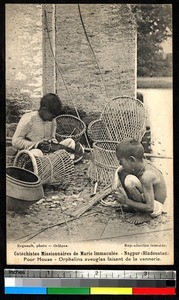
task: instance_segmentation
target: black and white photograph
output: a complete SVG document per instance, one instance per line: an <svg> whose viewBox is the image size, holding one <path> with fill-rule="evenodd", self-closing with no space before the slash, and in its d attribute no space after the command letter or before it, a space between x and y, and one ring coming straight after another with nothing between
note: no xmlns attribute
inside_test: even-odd
<svg viewBox="0 0 179 300"><path fill-rule="evenodd" d="M125 3L85 4L48 4L10 3L5 5L5 18L6 74L5 78L6 92L6 230L7 264L12 265L24 264L31 265L154 265L172 265L174 261L174 215L173 178L173 134L172 43L172 4L129 4Z"/></svg>

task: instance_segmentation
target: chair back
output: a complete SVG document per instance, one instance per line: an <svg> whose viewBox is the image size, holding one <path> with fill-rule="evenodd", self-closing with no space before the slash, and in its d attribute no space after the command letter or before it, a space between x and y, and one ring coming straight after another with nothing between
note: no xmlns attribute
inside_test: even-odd
<svg viewBox="0 0 179 300"><path fill-rule="evenodd" d="M119 142L126 138L135 138L141 140L143 134L145 130L146 117L146 113L145 108L143 104L140 100L133 98L125 96L121 97L117 97L107 102L101 114L100 119L89 126L89 134L93 141L108 140L115 141Z"/></svg>
<svg viewBox="0 0 179 300"><path fill-rule="evenodd" d="M105 125L105 132L106 130L108 135L107 138L109 140L116 141L120 141L126 138L135 138L140 139L140 135L142 130L144 129L146 118L145 108L142 102L137 99L132 98L123 96L125 97L117 97L108 102L105 107L101 115L101 119Z"/></svg>

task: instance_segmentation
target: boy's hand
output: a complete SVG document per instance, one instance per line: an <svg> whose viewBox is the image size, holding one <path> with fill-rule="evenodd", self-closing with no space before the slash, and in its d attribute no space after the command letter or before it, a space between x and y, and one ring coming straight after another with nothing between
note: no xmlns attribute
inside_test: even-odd
<svg viewBox="0 0 179 300"><path fill-rule="evenodd" d="M47 141L41 140L43 141L39 141L36 145L36 148L40 149L42 152L50 152L51 147L51 143L45 142Z"/></svg>
<svg viewBox="0 0 179 300"><path fill-rule="evenodd" d="M112 187L112 193L118 195L118 194L123 196L126 197L127 197L127 195L123 187L121 186L116 189L113 189Z"/></svg>
<svg viewBox="0 0 179 300"><path fill-rule="evenodd" d="M57 144L55 145L59 144L58 140L55 138L54 137L51 141L52 144Z"/></svg>
<svg viewBox="0 0 179 300"><path fill-rule="evenodd" d="M119 194L114 193L116 194L114 194L116 200L120 203L122 204L126 204L126 199L123 195Z"/></svg>
<svg viewBox="0 0 179 300"><path fill-rule="evenodd" d="M122 204L126 204L126 196L123 194L116 192L114 194L115 198L118 202Z"/></svg>
<svg viewBox="0 0 179 300"><path fill-rule="evenodd" d="M112 190L117 190L117 189L121 184L118 174L119 173L116 173L113 180L112 186Z"/></svg>
<svg viewBox="0 0 179 300"><path fill-rule="evenodd" d="M112 185L112 189L115 190L119 187L121 186L121 182L119 178L119 172L120 172L122 168L120 165L115 172Z"/></svg>

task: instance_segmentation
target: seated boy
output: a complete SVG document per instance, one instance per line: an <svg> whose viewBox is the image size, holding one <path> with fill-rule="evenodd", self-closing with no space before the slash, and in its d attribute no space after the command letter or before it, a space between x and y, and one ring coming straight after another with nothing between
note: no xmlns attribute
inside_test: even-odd
<svg viewBox="0 0 179 300"><path fill-rule="evenodd" d="M17 126L16 130L12 139L12 144L17 150L38 148L45 152L54 151L62 148L70 152L72 149L75 153L75 142L70 138L63 141L59 144L55 138L56 130L56 122L55 118L60 114L62 109L62 105L61 101L58 96L52 93L50 93L43 96L40 102L40 107L38 111L33 111L29 113L24 114L20 120ZM74 154L71 155L73 159L74 158ZM48 145L48 141L50 142Z"/></svg>
<svg viewBox="0 0 179 300"><path fill-rule="evenodd" d="M61 101L57 95L50 93L42 97L40 103L40 107L38 111L33 111L29 113L24 114L21 118L17 126L16 130L12 139L13 146L19 150L33 148L37 144L43 143L43 141L55 138L56 126L56 122L55 117L59 115L61 111L62 107Z"/></svg>
<svg viewBox="0 0 179 300"><path fill-rule="evenodd" d="M116 154L120 164L121 165L116 171L113 184L113 190L117 201L130 207L137 211L148 213L151 217L155 217L159 216L162 212L164 203L166 199L166 185L162 173L148 161L145 161L143 157L144 151L142 144L134 139L127 138L118 144L116 151Z"/></svg>

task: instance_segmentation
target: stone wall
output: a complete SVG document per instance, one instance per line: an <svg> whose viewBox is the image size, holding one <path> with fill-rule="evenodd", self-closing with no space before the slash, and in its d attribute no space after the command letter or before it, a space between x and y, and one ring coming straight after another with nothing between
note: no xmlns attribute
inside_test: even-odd
<svg viewBox="0 0 179 300"><path fill-rule="evenodd" d="M11 4L13 3L5 5L6 13L6 83L6 98L9 99L23 100L32 103L32 109L38 108L39 100L42 94L42 23L42 5L34 4Z"/></svg>
<svg viewBox="0 0 179 300"><path fill-rule="evenodd" d="M72 107L75 105L89 114L100 112L108 100L114 97L122 95L135 96L136 90L136 25L128 5L124 4L80 4L81 13L88 37L94 51L97 60L95 60L84 33L77 4L12 4L6 4L6 98L26 101L32 103L31 108L36 109L39 104L39 100L42 95L48 92L57 92L62 100L63 104ZM99 72L98 64L100 68Z"/></svg>
<svg viewBox="0 0 179 300"><path fill-rule="evenodd" d="M108 100L114 97L124 95L135 96L136 90L136 25L132 14L128 5L124 4L108 5L110 4L80 4L80 9L89 40L96 57L96 61L90 48L83 29L77 4L58 4L55 6L47 4L42 7L45 15L43 20L44 24L44 88L44 92L49 92L55 89L61 98L64 104L70 106L74 104L78 107L88 112L100 112ZM56 64L54 64L54 58L55 56ZM100 68L99 72L98 64Z"/></svg>

